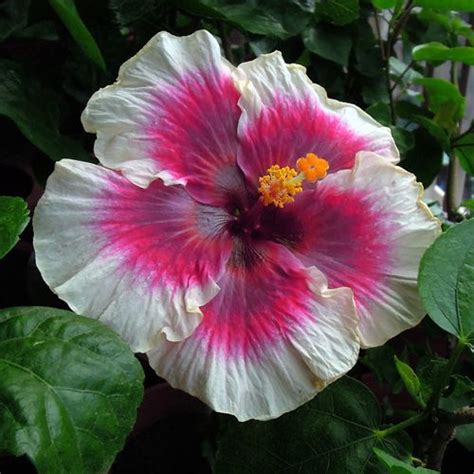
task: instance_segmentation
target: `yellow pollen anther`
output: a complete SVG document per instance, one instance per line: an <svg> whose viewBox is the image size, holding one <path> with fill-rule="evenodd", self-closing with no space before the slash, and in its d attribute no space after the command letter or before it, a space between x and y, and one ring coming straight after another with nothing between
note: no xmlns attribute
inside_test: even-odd
<svg viewBox="0 0 474 474"><path fill-rule="evenodd" d="M282 208L287 204L294 201L294 196L303 190L302 184L305 179L312 183L325 177L329 168L328 162L313 153L309 153L304 157L298 159L296 163L299 173L294 169L287 166L283 168L276 164L267 169L267 174L259 178L259 191L262 196L262 201L265 206L272 204L277 207Z"/></svg>
<svg viewBox="0 0 474 474"><path fill-rule="evenodd" d="M294 201L294 196L303 190L301 183L305 176L299 176L296 170L287 166L282 168L278 165L273 165L267 170L267 174L259 178L259 192L261 193L264 205L274 204L277 207L283 208L285 204L289 203Z"/></svg>
<svg viewBox="0 0 474 474"><path fill-rule="evenodd" d="M299 158L296 163L297 168L303 173L306 180L313 183L326 177L329 167L329 163L325 159L319 158L315 153L309 153L304 157Z"/></svg>

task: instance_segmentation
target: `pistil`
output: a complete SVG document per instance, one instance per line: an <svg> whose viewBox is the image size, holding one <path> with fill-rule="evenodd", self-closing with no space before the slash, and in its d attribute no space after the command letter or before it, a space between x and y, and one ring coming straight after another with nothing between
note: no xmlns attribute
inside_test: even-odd
<svg viewBox="0 0 474 474"><path fill-rule="evenodd" d="M296 162L296 166L300 172L290 167L281 167L278 165L274 165L267 169L267 174L259 178L261 200L265 206L272 204L277 207L282 208L287 204L295 201L294 196L303 190L303 182L306 181L313 183L324 178L327 174L329 168L329 164L326 160L319 158L315 153L309 153L304 157L299 158Z"/></svg>

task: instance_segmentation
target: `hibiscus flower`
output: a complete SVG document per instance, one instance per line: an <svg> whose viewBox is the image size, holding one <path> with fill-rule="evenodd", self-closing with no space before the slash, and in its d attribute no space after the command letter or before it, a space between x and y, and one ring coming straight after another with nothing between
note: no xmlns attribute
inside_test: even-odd
<svg viewBox="0 0 474 474"><path fill-rule="evenodd" d="M417 292L417 271L421 255L439 234L439 225L421 199L422 188L413 175L396 166L399 156L390 132L356 106L328 99L324 90L310 81L302 66L285 64L279 51L234 67L222 57L217 41L207 31L199 31L185 38L159 32L139 53L122 66L116 83L93 94L81 118L86 130L97 134L95 153L102 166L70 160L58 162L34 215L36 262L46 282L75 312L95 317L118 331L134 351L147 353L151 366L169 383L202 399L217 411L234 414L238 419L269 419L300 406L355 365L360 347L376 346L419 322L424 314Z"/></svg>

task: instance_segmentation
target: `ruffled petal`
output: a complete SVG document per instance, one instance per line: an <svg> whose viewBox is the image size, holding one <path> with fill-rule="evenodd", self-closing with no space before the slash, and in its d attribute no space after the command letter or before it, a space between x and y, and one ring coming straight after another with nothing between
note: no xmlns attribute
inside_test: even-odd
<svg viewBox="0 0 474 474"><path fill-rule="evenodd" d="M238 156L238 162L250 184L257 185L259 176L263 175L269 167L275 164L294 167L297 159L309 153L314 153L329 162L330 167L329 172L352 168L357 152L364 150L376 152L390 161L398 162L398 152L389 128L382 126L367 114L356 106L327 98L325 89L311 82L302 66L292 64L286 65L279 51L259 57L253 61L241 64L238 69L242 77L246 77L250 82L241 88L241 98L238 105L242 108L242 114L239 124L239 134L241 146Z"/></svg>
<svg viewBox="0 0 474 474"><path fill-rule="evenodd" d="M419 263L424 252L440 233L439 222L421 200L422 188L414 176L373 153L361 152L358 156L353 170L346 170L330 175L318 184L315 190L303 192L294 202L264 221L265 232L271 232L275 240L282 242L291 247L304 263L309 266L314 265L328 277L329 287L349 287L353 290L360 320L359 325L362 347L369 347L381 345L404 330L418 324L425 314L418 295L417 286L417 276Z"/></svg>
<svg viewBox="0 0 474 474"><path fill-rule="evenodd" d="M225 274L219 282L222 291L202 309L204 314L202 324L188 339L175 343L164 341L148 353L151 366L172 385L188 392L204 401L217 411L233 414L242 421L252 418L264 420L276 417L305 403L328 384L347 372L356 363L359 347L356 332L357 319L352 293L348 288L328 290L324 276L315 269L305 269L295 257L284 246L264 241L252 244L236 244Z"/></svg>
<svg viewBox="0 0 474 474"><path fill-rule="evenodd" d="M239 95L232 77L233 67L221 57L219 45L210 33L202 30L185 37L178 37L162 32L153 37L141 51L122 66L116 83L98 91L92 96L82 116L83 125L88 132L96 133L95 154L102 164L112 169L119 170L135 184L145 187L158 176L167 184L183 184L194 197L204 203L218 205L230 199L236 194L241 197L243 190L242 176L235 164L238 144L237 127L240 111L237 105Z"/></svg>
<svg viewBox="0 0 474 474"><path fill-rule="evenodd" d="M46 190L36 209L34 219L34 244L37 264L45 281L76 312L99 319L114 328L131 346L134 351L144 352L154 346L163 333L168 340L180 340L192 333L203 317L200 308L215 296L219 289L215 282L220 277L231 250L231 240L223 230L228 218L224 211L196 203L181 186L166 186L158 179L145 189L135 186L118 173L95 165L69 160L61 160L57 165L47 184Z"/></svg>

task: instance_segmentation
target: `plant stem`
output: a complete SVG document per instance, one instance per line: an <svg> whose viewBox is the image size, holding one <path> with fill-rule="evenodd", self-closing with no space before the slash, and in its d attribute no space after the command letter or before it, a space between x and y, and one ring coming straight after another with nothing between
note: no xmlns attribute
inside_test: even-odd
<svg viewBox="0 0 474 474"><path fill-rule="evenodd" d="M386 85L389 97L390 115L392 125L396 125L396 120L395 107L393 97L391 84L390 77L390 57L388 56L385 62L385 73Z"/></svg>
<svg viewBox="0 0 474 474"><path fill-rule="evenodd" d="M458 342L445 368L433 390L433 392L425 408L422 412L399 423L382 430L376 430L375 433L377 437L382 438L414 425L424 420L436 409L442 392L447 383L456 364L466 345L466 342L461 339ZM463 413L463 417L470 419L472 415L471 411L467 414ZM449 420L452 425L454 418Z"/></svg>
<svg viewBox="0 0 474 474"><path fill-rule="evenodd" d="M446 449L451 440L454 438L455 426L444 422L440 422L437 427L429 446L427 456L427 461L426 466L430 469L434 469L440 472Z"/></svg>
<svg viewBox="0 0 474 474"><path fill-rule="evenodd" d="M413 59L406 67L402 72L397 78L391 88L390 91L393 92L394 90L400 82L411 67L412 67L414 63Z"/></svg>
<svg viewBox="0 0 474 474"><path fill-rule="evenodd" d="M387 91L389 99L390 113L390 119L392 124L395 125L396 120L395 111L392 93L392 88L390 80L390 52L391 48L390 43L391 43L390 36L390 23L389 28L387 42L387 46L385 49L381 33L379 21L379 16L374 6L373 10L374 12L374 18L381 51L382 60L384 65L383 67Z"/></svg>
<svg viewBox="0 0 474 474"><path fill-rule="evenodd" d="M444 455L448 445L454 437L456 427L465 424L474 423L474 408L470 407L465 407L453 413L440 413L440 421L437 427L428 449L427 460L427 467L436 470L441 470Z"/></svg>
<svg viewBox="0 0 474 474"><path fill-rule="evenodd" d="M467 130L462 133L452 140L453 145L454 144L457 143L460 139L472 132L474 129L474 122Z"/></svg>
<svg viewBox="0 0 474 474"><path fill-rule="evenodd" d="M455 153L456 143L459 139L471 130L472 124L467 131L460 135L459 132L462 128L464 122L460 121L458 128L453 135L458 135L455 140L451 140L451 151L449 155L450 159L448 171L448 176L446 194L445 207L448 215L448 219L455 220L455 210L459 205L461 201L465 182L465 172L460 165ZM470 67L464 64L461 66L459 78L457 76L458 69L456 63L451 62L451 81L454 85L458 85L462 95L466 97L467 88L469 80ZM472 24L474 19L474 15L470 14L470 23Z"/></svg>
<svg viewBox="0 0 474 474"><path fill-rule="evenodd" d="M455 348L450 357L446 366L444 370L440 376L437 381L438 382L434 387L432 394L429 400L428 399L426 410L431 411L437 408L442 392L444 388L448 383L452 372L454 368L466 346L466 341L459 339Z"/></svg>
<svg viewBox="0 0 474 474"><path fill-rule="evenodd" d="M444 205L447 215L448 220L454 221L455 217L455 210L456 206L455 191L456 187L455 182L456 173L455 172L455 161L456 159L454 150L451 150L449 154L448 174L447 178Z"/></svg>
<svg viewBox="0 0 474 474"><path fill-rule="evenodd" d="M376 430L376 437L383 438L404 429L416 424L422 421L428 417L429 413L428 411L424 411L399 423L389 427L383 430Z"/></svg>
<svg viewBox="0 0 474 474"><path fill-rule="evenodd" d="M413 0L408 0L404 8L399 17L395 21L392 28L392 22L390 20L387 37L386 46L384 49L379 24L378 15L375 9L374 10L375 20L377 32L381 46L382 54L382 59L384 63L385 80L389 101L391 124L396 125L396 115L394 101L392 93L397 84L406 71L404 71L401 77L396 82L394 86L392 86L390 78L390 59L393 45L397 40L398 36L406 21L408 20L413 4Z"/></svg>

